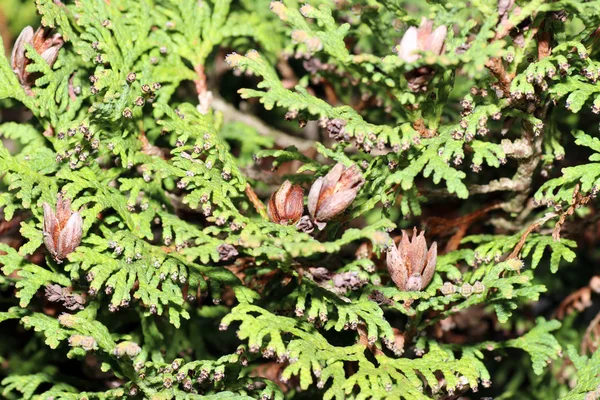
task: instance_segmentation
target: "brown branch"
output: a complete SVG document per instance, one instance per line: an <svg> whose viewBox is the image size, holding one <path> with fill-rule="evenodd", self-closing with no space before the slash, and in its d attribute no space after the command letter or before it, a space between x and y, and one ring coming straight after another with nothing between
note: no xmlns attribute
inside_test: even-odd
<svg viewBox="0 0 600 400"><path fill-rule="evenodd" d="M470 195L479 194L484 194L507 191L512 192L517 192L522 191L528 188L523 182L514 180L510 178L502 178L490 181L488 184L482 185L474 184L467 187L468 191ZM455 196L455 194L451 194L447 189L430 189L420 188L418 192L429 198L445 198L451 196Z"/></svg>
<svg viewBox="0 0 600 400"><path fill-rule="evenodd" d="M497 6L498 4L498 14L500 17L499 23L494 40L498 40L503 38L508 35L513 28L514 28L514 24L510 22L510 15L518 15L521 11L520 7L515 7L515 0L499 0Z"/></svg>
<svg viewBox="0 0 600 400"><path fill-rule="evenodd" d="M268 220L268 215L266 209L264 205L257 196L253 189L250 185L251 184L247 183L245 191L248 198L254 207L256 211L260 214L263 219Z"/></svg>
<svg viewBox="0 0 600 400"><path fill-rule="evenodd" d="M452 230L454 228L458 227L446 245L444 250L444 254L457 249L462 239L466 234L471 224L478 219L484 216L491 211L501 208L503 204L498 202L487 206L481 209L461 217L453 219L435 217L429 218L426 222L427 226L432 226L429 230L429 234L434 235L441 235Z"/></svg>
<svg viewBox="0 0 600 400"><path fill-rule="evenodd" d="M382 350L378 349L374 344L369 343L367 330L365 325L361 323L357 325L357 331L359 338L359 339L358 343L362 345L366 348L370 350L373 354L377 356L382 355L384 354Z"/></svg>
<svg viewBox="0 0 600 400"><path fill-rule="evenodd" d="M73 80L75 76L74 72L69 79L68 84L68 93L70 98L72 102L75 102L77 99L77 97L75 93L75 89L73 85Z"/></svg>
<svg viewBox="0 0 600 400"><path fill-rule="evenodd" d="M538 60L541 60L549 56L551 52L551 33L547 31L538 32Z"/></svg>
<svg viewBox="0 0 600 400"><path fill-rule="evenodd" d="M557 309L554 313L554 316L558 319L563 319L567 315L576 310L580 312L592 305L591 298L592 291L590 287L586 286L577 290L569 295L562 301Z"/></svg>
<svg viewBox="0 0 600 400"><path fill-rule="evenodd" d="M337 106L339 101L337 95L333 86L330 82L324 79L321 80L321 81L323 85L324 93L328 103L332 105L333 106Z"/></svg>
<svg viewBox="0 0 600 400"><path fill-rule="evenodd" d="M519 213L523 210L527 200L533 179L534 173L540 162L542 150L543 132L537 131L532 123L524 120L522 123L523 136L521 140L522 146L528 147L528 151L522 155L523 158L519 160L517 170L511 179L522 188L505 206L504 210L508 212L514 212ZM548 101L534 114L538 119L545 120L550 101Z"/></svg>
<svg viewBox="0 0 600 400"><path fill-rule="evenodd" d="M454 219L450 219L435 217L429 218L426 223L434 226L429 230L429 234L438 235L443 234L443 232L455 227L459 227L465 224L469 224L478 219L484 216L491 211L501 208L501 203L496 202L466 215Z"/></svg>
<svg viewBox="0 0 600 400"><path fill-rule="evenodd" d="M436 133L436 129L428 129L423 119L421 118L420 118L413 122L413 128L418 132L421 137L426 138L430 138L434 137Z"/></svg>
<svg viewBox="0 0 600 400"><path fill-rule="evenodd" d="M536 35L538 44L538 60L541 60L547 57L551 54L551 50L552 32L547 30L544 30L545 20L543 20L540 25L539 29Z"/></svg>
<svg viewBox="0 0 600 400"><path fill-rule="evenodd" d="M510 259L517 258L518 255L525 243L527 238L531 232L541 226L549 220L557 216L558 214L554 212L550 212L530 225L524 232L521 236L519 241L513 250L506 259Z"/></svg>
<svg viewBox="0 0 600 400"><path fill-rule="evenodd" d="M461 225L455 233L450 239L446 245L444 250L444 254L457 250L459 246L461 241L467 233L470 224L464 223L466 224Z"/></svg>
<svg viewBox="0 0 600 400"><path fill-rule="evenodd" d="M206 114L209 112L213 98L212 92L208 90L207 79L204 67L201 63L193 67L197 76L194 80L195 85L198 95L198 99L199 103L197 109L202 114Z"/></svg>
<svg viewBox="0 0 600 400"><path fill-rule="evenodd" d="M212 103L213 110L223 113L224 122L240 122L253 128L260 134L264 136L269 136L273 137L277 146L283 148L295 146L301 153L315 146L314 142L293 136L273 128L258 118L240 111L232 105L228 103L218 96L214 96Z"/></svg>
<svg viewBox="0 0 600 400"><path fill-rule="evenodd" d="M501 89L505 97L510 97L510 87L512 80L514 77L513 75L508 73L504 67L501 57L494 57L487 61L485 65L496 78L498 81L499 88Z"/></svg>
<svg viewBox="0 0 600 400"><path fill-rule="evenodd" d="M586 205L593 197L592 193L586 196L582 195L579 191L580 186L578 183L575 187L571 203L568 209L560 215L559 219L554 227L552 235L555 240L560 240L560 233L563 226L565 222L567 217L572 215L576 209Z"/></svg>
<svg viewBox="0 0 600 400"><path fill-rule="evenodd" d="M7 19L2 9L0 7L0 37L2 37L4 44L4 48L5 54L10 54L11 50L11 44L13 40L11 33L8 27Z"/></svg>
<svg viewBox="0 0 600 400"><path fill-rule="evenodd" d="M525 164L522 170L517 172L512 178L501 178L491 181L484 185L473 184L468 186L468 190L469 194L486 194L496 192L508 191L513 192L524 192L529 189L532 174L539 161L532 156L536 153L536 146L539 139L532 134L532 139L523 138L512 141L508 139L502 139L501 144L506 157L521 161L521 164ZM447 197L452 195L445 189L433 189L435 190L420 189L419 192L428 197ZM530 163L535 163L535 167Z"/></svg>
<svg viewBox="0 0 600 400"><path fill-rule="evenodd" d="M584 335L581 345L581 350L584 354L588 352L591 354L595 352L598 348L598 343L600 340L600 313L598 313L588 326Z"/></svg>
<svg viewBox="0 0 600 400"><path fill-rule="evenodd" d="M197 64L199 65L194 66L194 70L196 73L197 78L193 81L195 85L197 94L200 95L206 92L207 90L207 80L204 66L201 64Z"/></svg>
<svg viewBox="0 0 600 400"><path fill-rule="evenodd" d="M140 123L140 132L139 139L141 143L141 151L145 154L151 156L157 156L165 160L166 160L172 157L168 149L165 149L152 145L148 140L143 129L141 122Z"/></svg>
<svg viewBox="0 0 600 400"><path fill-rule="evenodd" d="M284 57L279 57L276 67L282 76L282 84L286 89L290 89L294 87L298 84L298 79L294 71L287 61Z"/></svg>

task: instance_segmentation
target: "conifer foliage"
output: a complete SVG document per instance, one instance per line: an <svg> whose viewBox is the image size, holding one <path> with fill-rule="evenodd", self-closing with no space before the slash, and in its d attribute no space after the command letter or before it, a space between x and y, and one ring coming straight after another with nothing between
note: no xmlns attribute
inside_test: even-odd
<svg viewBox="0 0 600 400"><path fill-rule="evenodd" d="M596 195L600 186L600 0L385 1L381 0L160 0L6 0L0 8L0 135L0 394L7 399L425 399L485 398L600 399L600 276L596 249L600 241Z"/></svg>

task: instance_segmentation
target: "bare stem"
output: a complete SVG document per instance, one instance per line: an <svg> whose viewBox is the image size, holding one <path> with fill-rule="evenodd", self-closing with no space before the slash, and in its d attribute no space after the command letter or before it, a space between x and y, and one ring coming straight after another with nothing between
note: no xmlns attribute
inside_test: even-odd
<svg viewBox="0 0 600 400"><path fill-rule="evenodd" d="M226 122L241 122L255 129L260 134L264 136L269 136L273 137L277 146L283 148L291 146L295 146L298 150L302 152L312 148L314 143L311 141L292 136L284 132L274 129L258 118L240 111L232 105L228 103L218 96L214 95L212 102L212 108L223 113L225 123Z"/></svg>
<svg viewBox="0 0 600 400"><path fill-rule="evenodd" d="M249 183L247 183L245 191L247 196L252 204L256 210L261 216L263 219L268 220L268 215L266 209L264 205L260 200Z"/></svg>

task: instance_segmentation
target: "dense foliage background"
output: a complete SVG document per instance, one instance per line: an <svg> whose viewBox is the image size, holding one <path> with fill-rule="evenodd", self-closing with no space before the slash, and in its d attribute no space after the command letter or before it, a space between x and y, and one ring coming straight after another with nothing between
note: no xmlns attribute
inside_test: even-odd
<svg viewBox="0 0 600 400"><path fill-rule="evenodd" d="M600 229L596 195L600 184L600 1L546 0L401 1L397 0L278 1L254 0L3 0L0 5L0 136L0 380L3 399L227 398L444 399L600 399L600 276L597 271Z"/></svg>

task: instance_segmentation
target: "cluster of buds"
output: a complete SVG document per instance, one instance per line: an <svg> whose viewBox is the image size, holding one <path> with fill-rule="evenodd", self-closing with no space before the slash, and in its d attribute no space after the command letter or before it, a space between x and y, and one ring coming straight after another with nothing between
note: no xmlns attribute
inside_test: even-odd
<svg viewBox="0 0 600 400"><path fill-rule="evenodd" d="M217 247L217 251L219 255L219 261L227 261L231 260L237 256L239 255L239 253L236 248L232 245L225 243L223 243Z"/></svg>
<svg viewBox="0 0 600 400"><path fill-rule="evenodd" d="M81 295L77 294L72 294L70 290L54 283L53 285L46 286L45 291L45 295L48 301L53 302L62 302L65 307L66 308L72 311L81 310L84 308L85 300Z"/></svg>
<svg viewBox="0 0 600 400"><path fill-rule="evenodd" d="M50 28L38 28L35 32L31 26L27 26L21 32L14 45L11 56L11 66L28 95L33 95L31 89L39 76L26 70L31 61L26 55L26 45L30 45L48 64L52 68L58 56L58 54L64 42L61 35L57 33L52 35Z"/></svg>
<svg viewBox="0 0 600 400"><path fill-rule="evenodd" d="M65 313L63 313L58 316L58 320L60 324L61 325L70 328L74 326L77 317L71 314Z"/></svg>
<svg viewBox="0 0 600 400"><path fill-rule="evenodd" d="M339 119L328 119L325 124L325 128L331 138L335 139L337 141L345 141L349 140L349 138L345 131L346 121Z"/></svg>
<svg viewBox="0 0 600 400"><path fill-rule="evenodd" d="M414 227L412 239L403 231L401 240L398 246L393 245L389 247L387 255L387 267L391 277L398 288L403 291L419 291L425 288L430 282L434 274L437 258L437 243L433 242L428 251L423 231L417 236L417 229Z"/></svg>
<svg viewBox="0 0 600 400"><path fill-rule="evenodd" d="M313 224L322 229L326 226L327 222L339 215L353 202L365 181L357 166L346 167L338 162L325 177L320 177L313 183L308 196L308 209L310 216L302 216L304 207L303 202L303 192L302 188L287 181L272 195L268 204L268 214L271 221L284 225L296 223L298 229L310 233Z"/></svg>
<svg viewBox="0 0 600 400"><path fill-rule="evenodd" d="M591 67L586 67L582 68L581 73L587 79L593 82L594 83L597 81L600 74L600 70L599 69L595 69Z"/></svg>
<svg viewBox="0 0 600 400"><path fill-rule="evenodd" d="M98 350L98 345L95 339L91 336L87 336L76 334L70 336L68 340L70 347L80 347L87 351Z"/></svg>
<svg viewBox="0 0 600 400"><path fill-rule="evenodd" d="M486 88L481 88L474 86L470 88L470 92L472 96L479 96L484 97L484 98L488 96L488 92Z"/></svg>
<svg viewBox="0 0 600 400"><path fill-rule="evenodd" d="M302 30L293 30L291 37L293 43L299 44L303 43L306 47L309 53L314 53L319 51L323 49L323 45L321 41L318 37L309 35L306 31Z"/></svg>
<svg viewBox="0 0 600 400"><path fill-rule="evenodd" d="M456 293L456 287L450 282L444 282L441 288L440 287L440 292L445 296L450 296Z"/></svg>
<svg viewBox="0 0 600 400"><path fill-rule="evenodd" d="M65 131L59 131L56 136L60 140L64 140L66 136L70 137L74 137L79 130L86 142L78 142L71 148L69 148L62 153L57 153L56 158L56 162L59 163L66 159L70 159L69 166L71 169L75 169L87 160L91 153L95 152L99 148L100 142L98 138L94 138L94 134L88 127L82 124L77 128L73 126ZM85 150L85 149L89 144L89 149Z"/></svg>
<svg viewBox="0 0 600 400"><path fill-rule="evenodd" d="M304 69L311 74L314 75L320 72L327 72L334 73L339 76L343 75L342 71L337 69L337 67L333 64L326 63L315 57L311 57L311 58L303 60L302 64Z"/></svg>
<svg viewBox="0 0 600 400"><path fill-rule="evenodd" d="M58 264L60 263L80 244L82 235L82 226L83 222L80 213L71 211L71 201L63 198L60 193L57 200L56 213L47 202L43 204L44 211L43 232L44 243L52 256Z"/></svg>
<svg viewBox="0 0 600 400"><path fill-rule="evenodd" d="M444 282L440 290L442 294L446 296L450 296L458 292L460 294L465 297L469 297L473 294L482 294L485 290L485 285L479 281L477 281L472 285L466 282L458 288L450 282Z"/></svg>
<svg viewBox="0 0 600 400"><path fill-rule="evenodd" d="M397 54L399 58L408 63L412 63L418 60L420 57L419 51L426 51L431 52L436 55L441 55L444 50L444 43L447 33L447 27L443 25L433 30L433 21L423 18L419 27L410 27L405 33L400 43L396 48ZM433 75L433 69L427 66L423 66L412 70L405 74L410 89L415 92L427 90L427 86Z"/></svg>
<svg viewBox="0 0 600 400"><path fill-rule="evenodd" d="M141 347L137 343L130 341L125 341L116 345L112 352L116 357L120 358L124 356L131 358L136 357L141 351Z"/></svg>
<svg viewBox="0 0 600 400"><path fill-rule="evenodd" d="M366 284L368 280L366 276L362 276L358 271L349 271L336 273L322 267L308 268L308 273L317 284L339 294L343 294L349 290L355 290ZM327 315L323 313L320 316L321 320L327 321Z"/></svg>
<svg viewBox="0 0 600 400"><path fill-rule="evenodd" d="M357 149L362 149L365 153L370 153L373 149L375 145L379 150L384 150L385 146L385 142L381 140L377 141L377 137L372 131L365 136L361 131L355 134L356 141L354 143ZM348 140L345 138L349 138L348 134L344 133L344 140ZM403 150L408 149L409 145L408 143L405 149L403 145ZM395 153L399 149L395 147Z"/></svg>

